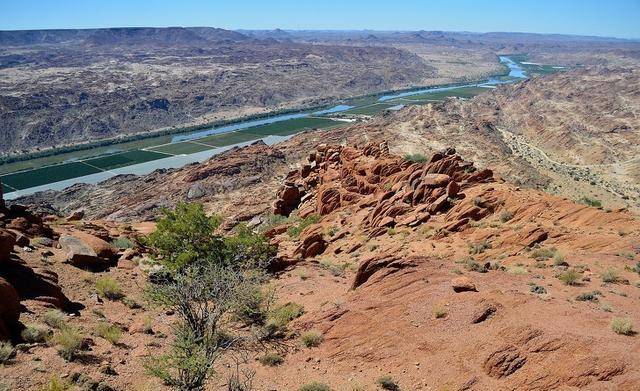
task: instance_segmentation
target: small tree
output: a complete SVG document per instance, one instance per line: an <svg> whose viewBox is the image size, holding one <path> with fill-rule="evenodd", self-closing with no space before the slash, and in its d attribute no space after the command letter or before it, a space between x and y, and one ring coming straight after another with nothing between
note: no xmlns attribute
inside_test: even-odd
<svg viewBox="0 0 640 391"><path fill-rule="evenodd" d="M147 290L148 295L155 303L173 310L179 319L175 329L175 339L169 352L148 362L146 367L150 373L161 378L167 384L179 390L202 390L215 362L225 350L231 348L235 341L227 337L226 328L229 314L250 304L245 303L251 296L246 292L255 292L264 278L264 269L269 263L274 252L264 238L241 226L234 235L224 238L215 234L221 220L216 217L207 217L201 205L179 204L175 211L165 211L165 215L158 223L158 230L150 235L147 242L154 252L157 261L166 267L168 276L163 280L150 284Z"/></svg>

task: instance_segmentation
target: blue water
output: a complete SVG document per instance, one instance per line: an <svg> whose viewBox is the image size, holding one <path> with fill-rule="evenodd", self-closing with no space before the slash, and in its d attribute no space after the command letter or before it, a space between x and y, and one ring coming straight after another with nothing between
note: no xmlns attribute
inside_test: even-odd
<svg viewBox="0 0 640 391"><path fill-rule="evenodd" d="M511 69L508 75L514 79L508 80L500 80L492 78L486 82L444 87L440 87L428 88L388 95L381 96L378 101L382 102L398 98L427 93L432 93L457 89L463 87L475 87L492 86L500 84L512 83L519 79L527 78L525 71L515 62L508 57L504 56L499 56L500 61Z"/></svg>

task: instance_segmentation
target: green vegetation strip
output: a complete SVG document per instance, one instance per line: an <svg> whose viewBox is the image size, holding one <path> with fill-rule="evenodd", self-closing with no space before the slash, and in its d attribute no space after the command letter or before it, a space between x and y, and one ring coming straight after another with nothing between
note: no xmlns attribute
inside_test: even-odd
<svg viewBox="0 0 640 391"><path fill-rule="evenodd" d="M383 111L389 108L397 105L397 103L390 103L392 104L384 103L378 103L367 106L355 108L340 113L348 115L350 114L355 115L373 115Z"/></svg>
<svg viewBox="0 0 640 391"><path fill-rule="evenodd" d="M5 175L1 177L2 182L14 188L19 190L64 180L86 175L94 174L101 172L101 170L79 162L70 163L50 166L24 172Z"/></svg>
<svg viewBox="0 0 640 391"><path fill-rule="evenodd" d="M285 121L262 125L252 127L244 129L238 132L254 134L262 137L270 135L276 135L285 136L294 134L306 129L323 128L329 127L341 124L341 123L330 119L309 117L297 118Z"/></svg>
<svg viewBox="0 0 640 391"><path fill-rule="evenodd" d="M200 152L207 150L215 149L215 147L208 145L204 145L197 143L187 141L185 142L181 142L164 145L157 147L152 148L148 150L162 153L175 155L186 154L190 154ZM200 142L200 140L197 141Z"/></svg>
<svg viewBox="0 0 640 391"><path fill-rule="evenodd" d="M213 135L198 139L197 142L205 144L210 145L214 147L221 147L254 140L261 138L262 137L254 134L246 133L237 131L233 132L225 133Z"/></svg>
<svg viewBox="0 0 640 391"><path fill-rule="evenodd" d="M110 170L135 164L137 164L155 160L167 157L166 155L154 152L142 150L135 150L122 153L82 161L87 164L102 170Z"/></svg>

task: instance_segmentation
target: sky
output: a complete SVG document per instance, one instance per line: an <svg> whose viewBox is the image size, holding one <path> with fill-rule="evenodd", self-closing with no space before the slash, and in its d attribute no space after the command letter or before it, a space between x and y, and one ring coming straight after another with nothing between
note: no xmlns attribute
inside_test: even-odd
<svg viewBox="0 0 640 391"><path fill-rule="evenodd" d="M138 26L207 26L231 29L316 29L431 30L487 32L492 31L552 33L607 36L625 38L640 38L640 0L421 0L234 0L99 0L0 0L0 30L68 28L127 27Z"/></svg>

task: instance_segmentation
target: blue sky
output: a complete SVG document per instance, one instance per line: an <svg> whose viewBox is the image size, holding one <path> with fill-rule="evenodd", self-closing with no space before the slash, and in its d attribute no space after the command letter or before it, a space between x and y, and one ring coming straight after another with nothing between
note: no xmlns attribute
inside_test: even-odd
<svg viewBox="0 0 640 391"><path fill-rule="evenodd" d="M132 0L0 0L0 30L55 28L79 28L137 26L210 26L234 29L347 29L480 31L503 31L534 32L611 36L627 38L640 38L640 0L475 0L382 0L280 0L276 1L260 0L160 0L154 1Z"/></svg>

